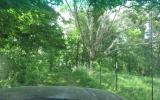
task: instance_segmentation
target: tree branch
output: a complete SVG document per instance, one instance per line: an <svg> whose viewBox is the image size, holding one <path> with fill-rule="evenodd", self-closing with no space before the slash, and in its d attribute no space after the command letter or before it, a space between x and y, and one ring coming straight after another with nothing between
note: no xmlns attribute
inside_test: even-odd
<svg viewBox="0 0 160 100"><path fill-rule="evenodd" d="M103 17L102 15L99 19L100 24L98 29L96 33L96 40L94 45L97 46L95 45L99 45L100 41L102 41L104 36L105 31L104 33L105 29L105 24L107 20L106 20L108 16L108 14L106 14L106 11L103 15ZM120 6L117 12L116 12L113 18L109 27L108 28L108 33L110 33L112 29L113 25L113 24L115 21L117 15L120 11L121 7Z"/></svg>
<svg viewBox="0 0 160 100"><path fill-rule="evenodd" d="M73 15L73 12L70 5L69 4L67 0L65 0L66 3L69 8L70 11Z"/></svg>

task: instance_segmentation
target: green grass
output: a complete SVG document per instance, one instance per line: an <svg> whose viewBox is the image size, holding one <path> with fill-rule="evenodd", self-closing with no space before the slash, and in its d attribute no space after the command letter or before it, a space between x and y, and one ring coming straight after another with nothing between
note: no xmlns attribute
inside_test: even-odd
<svg viewBox="0 0 160 100"><path fill-rule="evenodd" d="M118 87L117 91L115 88L116 84L115 79L115 74L113 73L106 73L102 74L102 81L103 79L102 85L102 89L110 90L111 91L116 93L117 94L118 94L123 97L127 100L151 100L152 95L150 94L152 93L151 90L152 90L151 87L152 86L151 81L151 77L139 76L132 75L126 74L118 74ZM154 100L160 100L160 78L154 78ZM97 75L98 77L98 74Z"/></svg>
<svg viewBox="0 0 160 100"><path fill-rule="evenodd" d="M139 76L123 73L119 73L118 76L118 87L117 91L116 88L115 73L110 71L103 71L102 74L102 82L100 85L99 76L100 78L99 71L100 70L96 70L88 69L88 70L80 68L81 69L77 69L72 72L72 71L65 70L62 72L56 73L56 74L53 72L47 75L47 77L42 81L41 85L52 85L50 86L57 85L66 85L82 87L86 87L97 88L109 91L111 91L123 97L127 100L151 100L152 97L151 92L152 89L151 88L152 84L150 83L152 82L151 77L143 76ZM154 79L154 100L160 100L160 78L156 77ZM22 85L14 85L14 81L9 79L10 80L0 80L0 87L5 87L20 86Z"/></svg>
<svg viewBox="0 0 160 100"><path fill-rule="evenodd" d="M75 72L74 75L72 75L74 78L74 80L80 80L79 83L76 83L73 85L78 86L87 87L98 88L109 91L111 91L123 97L127 100L151 100L152 96L152 91L151 85L152 87L151 81L152 83L151 77L143 76L138 76L125 73L122 73L118 74L118 88L116 91L116 84L115 75L114 71L112 74L110 71L102 72L102 82L100 85L99 76L100 78L99 71L100 70L90 70L88 71L84 69L85 70L81 69L80 70ZM158 77L154 78L154 100L160 100L160 78L156 78Z"/></svg>

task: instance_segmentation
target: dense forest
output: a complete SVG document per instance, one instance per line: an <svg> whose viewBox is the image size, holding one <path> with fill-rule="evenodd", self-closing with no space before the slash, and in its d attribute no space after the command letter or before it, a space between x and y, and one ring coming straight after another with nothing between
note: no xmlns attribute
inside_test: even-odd
<svg viewBox="0 0 160 100"><path fill-rule="evenodd" d="M160 100L160 40L160 0L0 0L0 88L8 87L31 86L72 86L96 88L111 91L122 96L128 100Z"/></svg>

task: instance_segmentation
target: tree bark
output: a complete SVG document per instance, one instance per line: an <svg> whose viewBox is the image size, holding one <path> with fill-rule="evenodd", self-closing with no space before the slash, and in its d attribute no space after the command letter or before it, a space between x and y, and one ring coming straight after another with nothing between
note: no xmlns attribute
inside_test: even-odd
<svg viewBox="0 0 160 100"><path fill-rule="evenodd" d="M51 48L49 55L49 70L52 71L53 65L53 50Z"/></svg>

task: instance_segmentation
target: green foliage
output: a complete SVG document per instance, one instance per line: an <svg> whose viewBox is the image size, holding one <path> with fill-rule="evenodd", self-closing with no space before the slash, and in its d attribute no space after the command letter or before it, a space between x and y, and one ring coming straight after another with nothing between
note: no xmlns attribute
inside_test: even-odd
<svg viewBox="0 0 160 100"><path fill-rule="evenodd" d="M94 79L94 78L89 75L85 69L79 68L81 69L76 69L73 71L72 71L68 69L58 69L57 72L52 72L47 74L46 78L43 80L43 84L50 85L67 85L71 86L69 85L84 87L99 87L97 86L98 82L95 80Z"/></svg>
<svg viewBox="0 0 160 100"><path fill-rule="evenodd" d="M99 9L112 8L118 5L120 5L124 3L126 1L122 0L111 0L113 1L109 0L89 0L90 5L91 5L98 8Z"/></svg>
<svg viewBox="0 0 160 100"><path fill-rule="evenodd" d="M48 4L54 5L58 5L63 1L61 0L1 0L0 8L6 8L4 9L8 8L6 9L11 8L13 8L18 10L19 9L23 9L27 10L32 9L43 8L47 8L48 10L49 6L48 8Z"/></svg>
<svg viewBox="0 0 160 100"><path fill-rule="evenodd" d="M74 71L73 72L72 76L73 74L73 79L76 85L76 86L89 87L93 87L91 88L95 87L93 88L97 87L98 82L95 80L93 80L95 79L88 74L90 73L87 73L86 69L77 69Z"/></svg>
<svg viewBox="0 0 160 100"><path fill-rule="evenodd" d="M26 85L33 85L37 84L43 80L43 75L47 69L48 68L45 68L47 60L50 61L50 68L51 70L54 66L52 61L57 58L56 57L52 57L56 54L58 59L59 52L54 53L55 50L62 49L64 48L64 42L63 35L62 31L57 23L57 17L58 14L48 6L48 4L45 5L47 8L44 7L33 10L28 10L30 9L24 6L25 5L30 6L34 1L33 1L31 2L27 1L27 0L22 3L22 5L19 5L20 2L11 1L7 0L9 1L3 1L2 5L3 4L7 3L9 5L3 5L1 10L0 11L1 15L0 17L1 21L0 26L1 26L0 31L1 44L0 53L1 54L8 57L8 59L12 66L9 66L9 74L14 71L12 79L16 80L16 84L13 85L19 84ZM33 5L39 8L43 2L42 2L35 1L35 4L36 3L40 6ZM16 10L20 7L18 6L25 7L25 10L24 8ZM16 5L17 3L16 8L12 6ZM5 67L4 65L1 67Z"/></svg>
<svg viewBox="0 0 160 100"><path fill-rule="evenodd" d="M143 33L139 30L141 29L132 29L134 30L130 29L132 30L128 30L128 35L133 36L133 37L141 35Z"/></svg>
<svg viewBox="0 0 160 100"><path fill-rule="evenodd" d="M159 33L159 9L156 5L152 18L153 30L153 43L151 48L150 41L144 39L145 24L149 18L146 14L153 9L146 8L152 3L147 1L148 5L143 7L127 9L123 8L124 11L120 11L117 15L118 16L115 20L111 20L109 13L113 14L116 7L125 3L125 0L90 0L84 1L80 0L75 3L74 8L71 3L71 10L76 10L77 5L77 11L78 19L74 18L74 13L72 12L73 16L64 16L67 17L72 17L67 21L62 14L68 12L65 7L59 12L54 10L54 6L56 8L61 7L62 0L1 0L0 7L0 87L8 87L32 85L68 85L97 88L113 91L129 100L149 100L152 82L150 77L151 73L151 59L157 74L156 72L154 83L155 88L154 91L154 96L155 100L159 100L159 86L160 80L158 71L160 70L159 63L160 56ZM118 77L118 82L117 80L118 87L116 91L116 74ZM143 0L136 3L147 3ZM78 28L77 21L79 24L81 29ZM160 1L153 1L153 3Z"/></svg>

